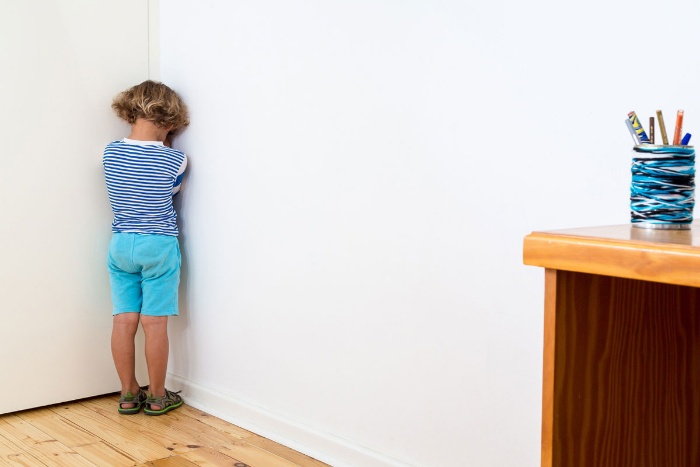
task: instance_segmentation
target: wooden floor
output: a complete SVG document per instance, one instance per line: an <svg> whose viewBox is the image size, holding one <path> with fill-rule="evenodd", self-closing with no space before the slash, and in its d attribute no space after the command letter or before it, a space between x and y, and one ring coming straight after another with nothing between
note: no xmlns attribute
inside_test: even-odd
<svg viewBox="0 0 700 467"><path fill-rule="evenodd" d="M116 413L118 395L109 395L75 402L8 414L0 416L0 465L21 466L107 466L111 467L128 466L185 467L191 466L274 467L320 467L328 465L186 405L163 416L148 416L141 414L127 416Z"/></svg>

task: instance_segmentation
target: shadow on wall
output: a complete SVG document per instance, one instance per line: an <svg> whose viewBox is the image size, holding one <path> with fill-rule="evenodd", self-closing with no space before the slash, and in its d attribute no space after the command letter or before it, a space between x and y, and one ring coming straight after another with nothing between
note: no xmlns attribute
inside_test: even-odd
<svg viewBox="0 0 700 467"><path fill-rule="evenodd" d="M189 379L191 356L195 349L189 342L187 330L190 324L189 310L188 305L189 301L190 281L189 252L186 229L186 219L181 215L184 211L183 207L187 204L188 191L187 186L188 179L193 167L191 158L188 153L187 169L182 184L182 189L173 199L173 205L177 213L177 221L179 233L179 241L181 253L181 271L179 291L179 316L169 320L170 359L169 371L185 379ZM172 372L173 362L177 362L177 373Z"/></svg>

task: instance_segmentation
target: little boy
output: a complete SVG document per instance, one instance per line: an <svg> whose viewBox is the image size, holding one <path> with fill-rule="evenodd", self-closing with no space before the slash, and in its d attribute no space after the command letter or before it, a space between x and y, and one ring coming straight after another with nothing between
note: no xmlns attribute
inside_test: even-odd
<svg viewBox="0 0 700 467"><path fill-rule="evenodd" d="M181 406L183 402L179 395L165 388L169 346L167 327L168 316L178 316L178 291L180 272L180 255L176 217L171 197L179 191L187 160L185 154L169 147L170 137L189 124L188 109L177 94L164 84L148 80L123 92L114 99L112 106L117 115L132 126L129 137L107 144L103 158L104 172L110 202L114 215L108 260L113 306L113 327L111 345L114 363L122 385L118 411L123 414L136 414L143 408L146 415L160 415ZM149 378L148 394L140 388L135 375L135 351L134 338L140 321L145 335L145 354Z"/></svg>

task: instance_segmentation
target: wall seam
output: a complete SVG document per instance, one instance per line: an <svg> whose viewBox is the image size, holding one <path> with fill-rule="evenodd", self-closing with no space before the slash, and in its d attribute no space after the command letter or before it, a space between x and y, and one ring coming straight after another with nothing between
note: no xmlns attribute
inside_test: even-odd
<svg viewBox="0 0 700 467"><path fill-rule="evenodd" d="M160 7L160 0L147 0L147 38L148 74L148 79L160 81Z"/></svg>

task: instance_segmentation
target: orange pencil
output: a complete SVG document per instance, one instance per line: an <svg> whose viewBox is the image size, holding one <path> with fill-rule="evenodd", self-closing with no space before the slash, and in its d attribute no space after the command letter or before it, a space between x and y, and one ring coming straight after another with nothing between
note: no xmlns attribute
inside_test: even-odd
<svg viewBox="0 0 700 467"><path fill-rule="evenodd" d="M679 145L681 141L682 125L683 124L684 112L683 110L679 110L677 114L677 116L674 136L673 143L673 145Z"/></svg>

